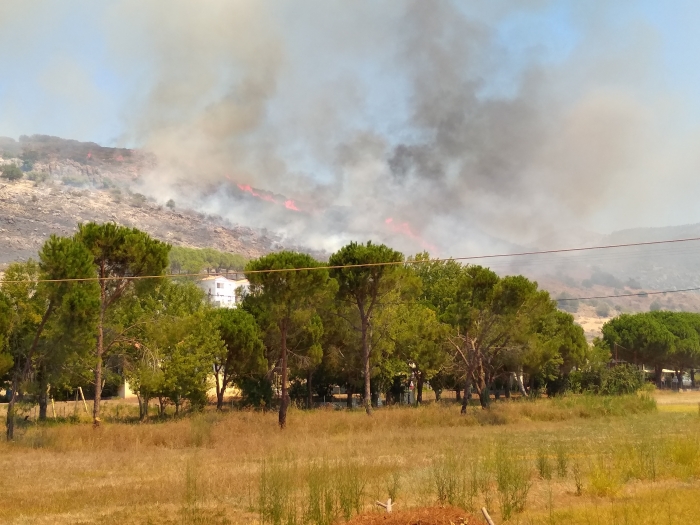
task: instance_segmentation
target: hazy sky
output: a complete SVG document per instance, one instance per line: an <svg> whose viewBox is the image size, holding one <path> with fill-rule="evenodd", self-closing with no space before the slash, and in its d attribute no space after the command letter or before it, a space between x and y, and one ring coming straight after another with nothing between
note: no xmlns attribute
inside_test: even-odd
<svg viewBox="0 0 700 525"><path fill-rule="evenodd" d="M700 8L696 2L627 0L393 1L151 1L5 0L0 5L0 135L47 134L110 145L146 147L159 155L159 169L145 189L165 184L172 195L242 222L259 222L317 246L331 249L349 238L403 239L407 249L427 248L446 253L499 240L509 243L537 242L563 230L611 231L622 228L700 222L695 196L700 194L700 52ZM297 202L303 213L253 208L259 203L232 204L226 181L281 193ZM181 185L208 183L206 194L195 197Z"/></svg>

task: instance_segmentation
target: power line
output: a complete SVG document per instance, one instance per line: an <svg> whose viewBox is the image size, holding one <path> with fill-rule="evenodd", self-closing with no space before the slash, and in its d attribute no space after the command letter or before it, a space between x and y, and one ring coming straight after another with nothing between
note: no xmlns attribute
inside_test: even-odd
<svg viewBox="0 0 700 525"><path fill-rule="evenodd" d="M557 302L596 299L618 298L627 297L645 297L651 295L657 295L662 294L683 292L696 291L700 290L700 287L696 287L692 288L671 290L633 293L621 294L607 295L573 298L567 298L553 299Z"/></svg>
<svg viewBox="0 0 700 525"><path fill-rule="evenodd" d="M700 241L700 237L641 242L558 249L509 253L456 257L371 263L344 265L324 265L296 268L285 268L258 270L234 271L234 273L256 274L340 269L346 269L414 264L413 265L439 262L460 261L467 261L502 258L581 252L611 249L659 245ZM7 284L15 284L31 282L77 282L127 280L157 279L183 277L212 277L211 273L188 273L184 274L150 275L142 276L106 277L73 278L55 279L29 279L2 281ZM215 274L216 277L222 274Z"/></svg>

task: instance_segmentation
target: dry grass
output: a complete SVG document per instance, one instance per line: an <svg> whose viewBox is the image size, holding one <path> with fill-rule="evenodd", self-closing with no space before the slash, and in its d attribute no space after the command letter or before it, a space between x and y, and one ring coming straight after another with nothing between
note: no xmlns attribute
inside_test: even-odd
<svg viewBox="0 0 700 525"><path fill-rule="evenodd" d="M457 404L432 405L419 408L384 408L368 418L363 411L291 410L288 429L279 431L274 413L240 412L214 413L144 424L111 422L94 431L86 420L75 423L28 424L20 429L17 442L0 444L0 469L5 473L0 518L1 523L247 523L259 522L261 465L275 465L277 476L289 482L279 487L295 505L296 524L338 516L346 484L355 479L361 492L361 508L373 511L373 502L394 494L398 509L434 505L447 486L460 505L477 507L486 504L500 524L500 510L510 483L528 483L524 513L513 511L510 521L526 523L609 523L607 519L594 520L593 516L631 515L648 501L665 504L664 493L670 493L683 509L679 496L698 498L700 490L687 483L700 477L699 415L695 412L657 412L652 400L634 397L615 399L577 397L558 400L502 402L487 413L475 408L462 417ZM330 511L312 513L314 494L323 494ZM543 477L538 473L544 463L551 465ZM683 521L693 523L697 514L688 514ZM577 478L583 494L575 495ZM129 410L121 408L120 418Z"/></svg>

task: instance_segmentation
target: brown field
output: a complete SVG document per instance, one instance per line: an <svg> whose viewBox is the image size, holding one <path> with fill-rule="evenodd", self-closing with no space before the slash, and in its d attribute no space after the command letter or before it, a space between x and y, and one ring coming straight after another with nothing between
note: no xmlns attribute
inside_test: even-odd
<svg viewBox="0 0 700 525"><path fill-rule="evenodd" d="M448 503L475 511L486 504L497 523L504 523L503 504L519 483L527 489L524 510L511 512L510 523L700 523L694 503L700 500L699 393L655 394L659 407L647 396L616 398L571 397L551 400L499 402L489 411L472 408L467 416L459 416L459 406L451 401L419 407L384 407L368 418L362 411L292 410L286 431L277 429L276 414L245 411L216 412L140 424L131 421L136 407L108 400L106 423L95 431L85 415L40 425L29 415L14 443L0 443L0 464L4 477L0 522L17 524L134 523L260 523L262 504L266 521L288 524L343 522L342 497L355 490L358 504L349 511L380 512L373 502L394 495L397 511ZM72 414L72 402L65 409Z"/></svg>

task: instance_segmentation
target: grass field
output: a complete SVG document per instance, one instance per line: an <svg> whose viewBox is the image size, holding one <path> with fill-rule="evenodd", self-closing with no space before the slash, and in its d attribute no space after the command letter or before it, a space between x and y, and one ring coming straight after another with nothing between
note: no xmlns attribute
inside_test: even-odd
<svg viewBox="0 0 700 525"><path fill-rule="evenodd" d="M373 501L394 498L397 510L444 503L474 509L487 505L497 523L677 523L700 523L695 505L700 499L700 394L657 394L612 398L580 396L549 400L498 402L489 412L474 408L464 417L454 402L417 408L383 408L368 418L363 411L291 410L286 431L277 429L276 414L241 411L205 414L142 424L130 422L136 407L109 402L108 422L95 431L86 419L75 418L39 425L27 420L14 443L0 443L0 468L4 475L1 523L260 523L292 525L309 522L325 525L363 511L378 511Z"/></svg>

